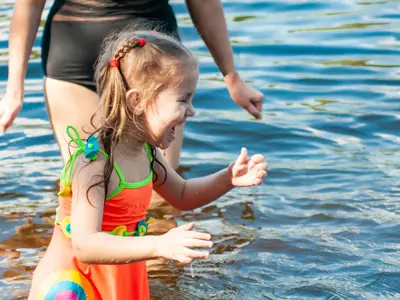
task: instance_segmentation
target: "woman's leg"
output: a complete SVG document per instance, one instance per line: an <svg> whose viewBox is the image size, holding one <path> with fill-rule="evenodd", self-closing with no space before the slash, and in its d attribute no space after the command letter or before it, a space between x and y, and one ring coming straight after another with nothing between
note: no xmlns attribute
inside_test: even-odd
<svg viewBox="0 0 400 300"><path fill-rule="evenodd" d="M80 85L50 78L45 78L45 92L46 104L49 118L57 140L65 164L71 154L69 153L74 151L75 148L70 148L68 144L69 140L68 136L66 134L66 127L70 125L74 126L78 131L82 138L86 138L94 129L89 122L91 117L98 107L99 101L96 93Z"/></svg>

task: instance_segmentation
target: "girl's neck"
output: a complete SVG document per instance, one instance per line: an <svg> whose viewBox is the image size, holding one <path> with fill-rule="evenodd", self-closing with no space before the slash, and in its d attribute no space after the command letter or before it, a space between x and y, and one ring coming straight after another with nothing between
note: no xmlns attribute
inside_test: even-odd
<svg viewBox="0 0 400 300"><path fill-rule="evenodd" d="M118 151L126 155L131 156L135 156L139 154L143 151L144 147L144 141L142 141L127 134L125 138L123 138L117 146Z"/></svg>

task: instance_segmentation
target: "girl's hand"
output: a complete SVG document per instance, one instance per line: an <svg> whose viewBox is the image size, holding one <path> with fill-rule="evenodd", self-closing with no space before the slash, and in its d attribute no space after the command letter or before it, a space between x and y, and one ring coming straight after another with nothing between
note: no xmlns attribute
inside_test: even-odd
<svg viewBox="0 0 400 300"><path fill-rule="evenodd" d="M194 223L189 223L172 229L165 234L159 237L157 256L167 259L177 261L183 264L189 264L195 259L208 258L209 254L208 252L202 252L190 249L191 248L211 248L213 244L210 240L211 238L210 234L203 233L192 231L194 227Z"/></svg>
<svg viewBox="0 0 400 300"><path fill-rule="evenodd" d="M224 80L227 85L228 90L233 101L239 105L246 110L253 116L257 119L261 119L262 103L264 95L260 92L246 83L242 80L237 72L233 72L225 76Z"/></svg>
<svg viewBox="0 0 400 300"><path fill-rule="evenodd" d="M253 155L249 160L248 155L247 148L242 148L239 156L235 162L230 165L229 169L230 180L233 186L243 187L248 186L260 185L262 183L262 179L267 175L267 171L268 167L266 162L264 156L260 154Z"/></svg>
<svg viewBox="0 0 400 300"><path fill-rule="evenodd" d="M0 102L0 132L4 132L10 127L17 116L23 105L22 96L20 96L16 94L10 93L6 93Z"/></svg>

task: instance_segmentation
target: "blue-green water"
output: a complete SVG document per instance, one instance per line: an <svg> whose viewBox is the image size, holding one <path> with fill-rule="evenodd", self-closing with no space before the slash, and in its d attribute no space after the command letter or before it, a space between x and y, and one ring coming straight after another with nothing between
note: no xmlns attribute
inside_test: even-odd
<svg viewBox="0 0 400 300"><path fill-rule="evenodd" d="M268 158L270 171L264 186L248 189L236 189L213 204L193 212L181 213L176 219L178 223L194 219L199 229L212 233L215 244L211 258L193 263L194 279L189 269L153 273L150 281L153 299L400 299L400 1L376 1L364 2L352 0L322 1L223 1L237 66L243 77L265 94L263 121L254 121L231 101L215 65L192 25L183 1L171 2L177 14L183 42L200 57L201 77L194 101L197 111L196 117L187 123L182 162L187 168L186 177L201 176L217 170L235 159L244 144L252 153L261 152ZM43 99L42 74L38 54L40 50L41 28L37 39L27 75L25 105L16 122L6 135L0 135L0 261L0 270L4 279L0 280L0 299L16 299L28 289L30 272L39 258L38 251L44 249L49 237L49 226L41 225L16 232L16 227L30 219L37 224L44 224L42 213L56 206L57 179L62 163L47 117ZM0 94L4 93L7 76L7 41L13 0L3 0L0 9Z"/></svg>

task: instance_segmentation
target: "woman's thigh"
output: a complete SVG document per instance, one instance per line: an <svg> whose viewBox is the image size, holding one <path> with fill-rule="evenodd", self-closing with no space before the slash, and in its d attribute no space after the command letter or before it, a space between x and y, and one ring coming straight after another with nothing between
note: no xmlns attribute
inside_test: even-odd
<svg viewBox="0 0 400 300"><path fill-rule="evenodd" d="M50 78L45 78L45 95L48 115L61 151L64 162L66 162L71 154L76 148L70 148L68 144L70 141L66 133L66 129L68 125L74 126L78 131L82 138L85 138L93 132L94 128L91 123L91 118L98 108L99 103L99 99L96 93L78 84L62 81ZM93 125L98 126L98 119L95 117Z"/></svg>

